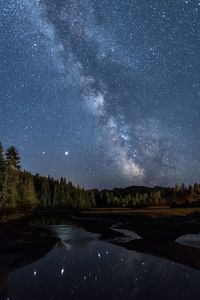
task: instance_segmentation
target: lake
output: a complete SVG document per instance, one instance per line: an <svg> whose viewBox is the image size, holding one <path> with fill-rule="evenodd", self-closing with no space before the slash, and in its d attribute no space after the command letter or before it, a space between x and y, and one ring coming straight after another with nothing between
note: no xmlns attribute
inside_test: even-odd
<svg viewBox="0 0 200 300"><path fill-rule="evenodd" d="M175 242L153 240L144 242L143 238L136 232L125 229L122 225L101 220L102 227L94 220L89 222L94 226L89 225L85 219L61 218L41 218L17 223L5 229L1 235L0 258L0 300L54 300L79 299L83 300L94 299L116 299L147 299L199 299L200 291L200 253L199 244L200 238L198 234L179 237Z"/></svg>

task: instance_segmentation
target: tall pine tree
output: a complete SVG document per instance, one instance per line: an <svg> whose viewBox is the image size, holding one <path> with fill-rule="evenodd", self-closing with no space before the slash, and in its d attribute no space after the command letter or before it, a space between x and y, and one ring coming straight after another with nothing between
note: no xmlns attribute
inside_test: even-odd
<svg viewBox="0 0 200 300"><path fill-rule="evenodd" d="M3 197L3 192L5 177L5 169L4 152L3 147L1 143L0 144L0 208L3 208L4 204Z"/></svg>
<svg viewBox="0 0 200 300"><path fill-rule="evenodd" d="M34 209L37 205L37 198L36 191L34 185L33 178L32 174L31 174L27 172L20 173L19 189L19 193L20 195L19 200L17 204L18 209L21 210L30 211Z"/></svg>
<svg viewBox="0 0 200 300"><path fill-rule="evenodd" d="M7 209L14 209L17 207L17 203L19 199L19 178L20 172L19 174L20 168L20 158L18 152L15 147L11 146L13 147L8 148L6 152L5 169L5 177L3 191L3 198L4 208Z"/></svg>
<svg viewBox="0 0 200 300"><path fill-rule="evenodd" d="M11 167L11 168L16 170L20 170L20 157L18 152L16 148L12 146L8 148L6 152L6 164Z"/></svg>

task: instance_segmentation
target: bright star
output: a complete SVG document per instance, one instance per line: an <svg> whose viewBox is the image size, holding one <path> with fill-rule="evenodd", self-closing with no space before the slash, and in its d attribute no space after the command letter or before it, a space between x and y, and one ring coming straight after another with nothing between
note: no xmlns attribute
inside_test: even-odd
<svg viewBox="0 0 200 300"><path fill-rule="evenodd" d="M64 268L62 268L61 271L61 275L64 275Z"/></svg>

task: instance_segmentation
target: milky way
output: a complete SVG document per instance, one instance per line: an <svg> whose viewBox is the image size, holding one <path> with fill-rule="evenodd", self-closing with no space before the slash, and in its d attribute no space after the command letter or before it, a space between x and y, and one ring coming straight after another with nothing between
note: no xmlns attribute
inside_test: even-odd
<svg viewBox="0 0 200 300"><path fill-rule="evenodd" d="M199 83L200 73L200 1L193 0L157 1L129 0L125 1L111 0L94 1L78 0L10 0L0 2L0 20L0 61L1 65L0 76L0 139L6 146L13 144L17 146L23 158L21 163L26 170L56 177L64 176L76 183L88 187L113 187L133 184L156 185L170 185L179 182L192 183L200 179L200 134L199 125L200 103L200 87Z"/></svg>

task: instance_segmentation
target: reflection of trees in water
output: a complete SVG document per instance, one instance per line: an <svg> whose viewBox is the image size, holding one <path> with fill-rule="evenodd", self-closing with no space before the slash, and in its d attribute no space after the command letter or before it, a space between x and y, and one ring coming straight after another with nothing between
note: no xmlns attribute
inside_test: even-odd
<svg viewBox="0 0 200 300"><path fill-rule="evenodd" d="M45 213L40 215L39 213L37 216L38 217L33 218L31 222L32 224L38 226L36 225L43 226L51 226L56 224L57 225L71 225L75 223L70 222L69 217L64 213L60 212L59 214L54 214L50 213L50 214Z"/></svg>
<svg viewBox="0 0 200 300"><path fill-rule="evenodd" d="M6 295L6 291L9 273L10 273L41 258L47 254L53 247L56 243L57 239L49 229L45 228L39 228L31 226L25 221L17 221L6 224L1 224L0 237L1 241L0 250L0 299L4 299Z"/></svg>

